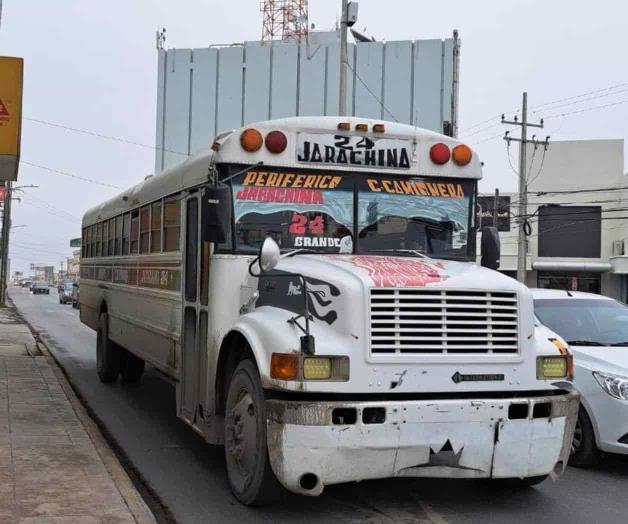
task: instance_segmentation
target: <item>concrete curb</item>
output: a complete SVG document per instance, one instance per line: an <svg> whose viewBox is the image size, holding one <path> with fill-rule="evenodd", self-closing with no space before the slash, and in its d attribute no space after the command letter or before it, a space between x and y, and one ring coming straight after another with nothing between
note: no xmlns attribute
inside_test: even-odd
<svg viewBox="0 0 628 524"><path fill-rule="evenodd" d="M59 364L43 342L37 341L38 348L46 358L70 403L77 417L81 423L97 451L105 467L109 473L117 489L125 502L137 524L157 524L156 518L142 498L112 449L109 445L96 424L89 415L68 381Z"/></svg>

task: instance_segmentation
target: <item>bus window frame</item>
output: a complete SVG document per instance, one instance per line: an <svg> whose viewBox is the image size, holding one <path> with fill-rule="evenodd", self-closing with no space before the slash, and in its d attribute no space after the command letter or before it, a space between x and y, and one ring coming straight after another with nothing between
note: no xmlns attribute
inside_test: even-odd
<svg viewBox="0 0 628 524"><path fill-rule="evenodd" d="M151 254L155 254L163 252L163 198L150 203L150 211L149 234L150 239L149 242L150 247L149 252ZM154 211L157 206L159 206L159 223L158 228L154 228ZM159 238L159 248L155 250L155 232L158 232Z"/></svg>
<svg viewBox="0 0 628 524"><path fill-rule="evenodd" d="M114 256L120 256L122 249L122 233L123 217L123 213L114 217L115 225L114 251Z"/></svg>

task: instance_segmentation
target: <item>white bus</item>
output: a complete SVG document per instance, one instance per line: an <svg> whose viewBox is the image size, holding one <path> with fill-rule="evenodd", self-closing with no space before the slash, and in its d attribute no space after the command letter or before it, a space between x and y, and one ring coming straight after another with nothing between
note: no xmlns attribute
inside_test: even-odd
<svg viewBox="0 0 628 524"><path fill-rule="evenodd" d="M175 380L178 415L212 444L224 443L228 478L233 493L245 505L274 501L284 488L305 495L319 495L327 484L400 476L505 479L527 485L561 474L568 460L579 400L571 385L572 361L562 339L535 324L530 290L496 271L500 245L494 229L483 231L483 267L475 263L475 199L482 166L475 152L455 139L407 125L343 117L298 117L260 123L220 135L208 149L157 176L153 176L84 214L80 313L82 321L97 331L97 367L101 381L139 381L146 361Z"/></svg>

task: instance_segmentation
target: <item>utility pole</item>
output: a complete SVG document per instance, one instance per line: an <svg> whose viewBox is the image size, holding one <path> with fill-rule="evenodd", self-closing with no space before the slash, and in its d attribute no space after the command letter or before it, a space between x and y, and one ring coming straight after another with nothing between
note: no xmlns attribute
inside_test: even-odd
<svg viewBox="0 0 628 524"><path fill-rule="evenodd" d="M11 216L12 184L9 180L6 184L6 191L3 210L1 241L2 241L0 256L0 307L6 307L6 292L8 276L8 263L9 241L9 234L11 227Z"/></svg>
<svg viewBox="0 0 628 524"><path fill-rule="evenodd" d="M493 210L493 227L498 227L498 222L499 200L499 189L497 188L496 187L495 192Z"/></svg>
<svg viewBox="0 0 628 524"><path fill-rule="evenodd" d="M509 131L506 132L504 138L509 146L512 141L519 142L519 192L518 241L517 264L517 280L525 284L526 277L527 245L526 224L530 224L527 221L527 195L528 191L527 184L527 163L526 156L528 144L543 145L546 149L549 144L549 136L546 137L545 141L536 141L533 135L531 140L526 139L528 127L544 128L543 119L538 123L532 123L528 122L527 108L527 92L523 92L522 100L521 121L515 116L512 121L506 120L504 115L502 115L502 124L521 126L521 137L517 138L511 137Z"/></svg>
<svg viewBox="0 0 628 524"><path fill-rule="evenodd" d="M340 59L339 82L339 116L346 116L346 102L347 80L346 70L347 56L347 49L348 45L347 41L348 27L348 0L342 0L342 9L340 25Z"/></svg>

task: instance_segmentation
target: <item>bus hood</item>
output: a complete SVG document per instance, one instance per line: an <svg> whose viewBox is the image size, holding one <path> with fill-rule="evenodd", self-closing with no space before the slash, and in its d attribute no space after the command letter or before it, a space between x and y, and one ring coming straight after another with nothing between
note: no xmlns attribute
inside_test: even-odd
<svg viewBox="0 0 628 524"><path fill-rule="evenodd" d="M426 258L397 256L349 255L296 255L282 259L276 269L282 272L299 273L308 278L343 286L360 283L366 288L422 288L485 290L492 290L520 292L526 288L515 280L496 271L487 269L476 264Z"/></svg>

